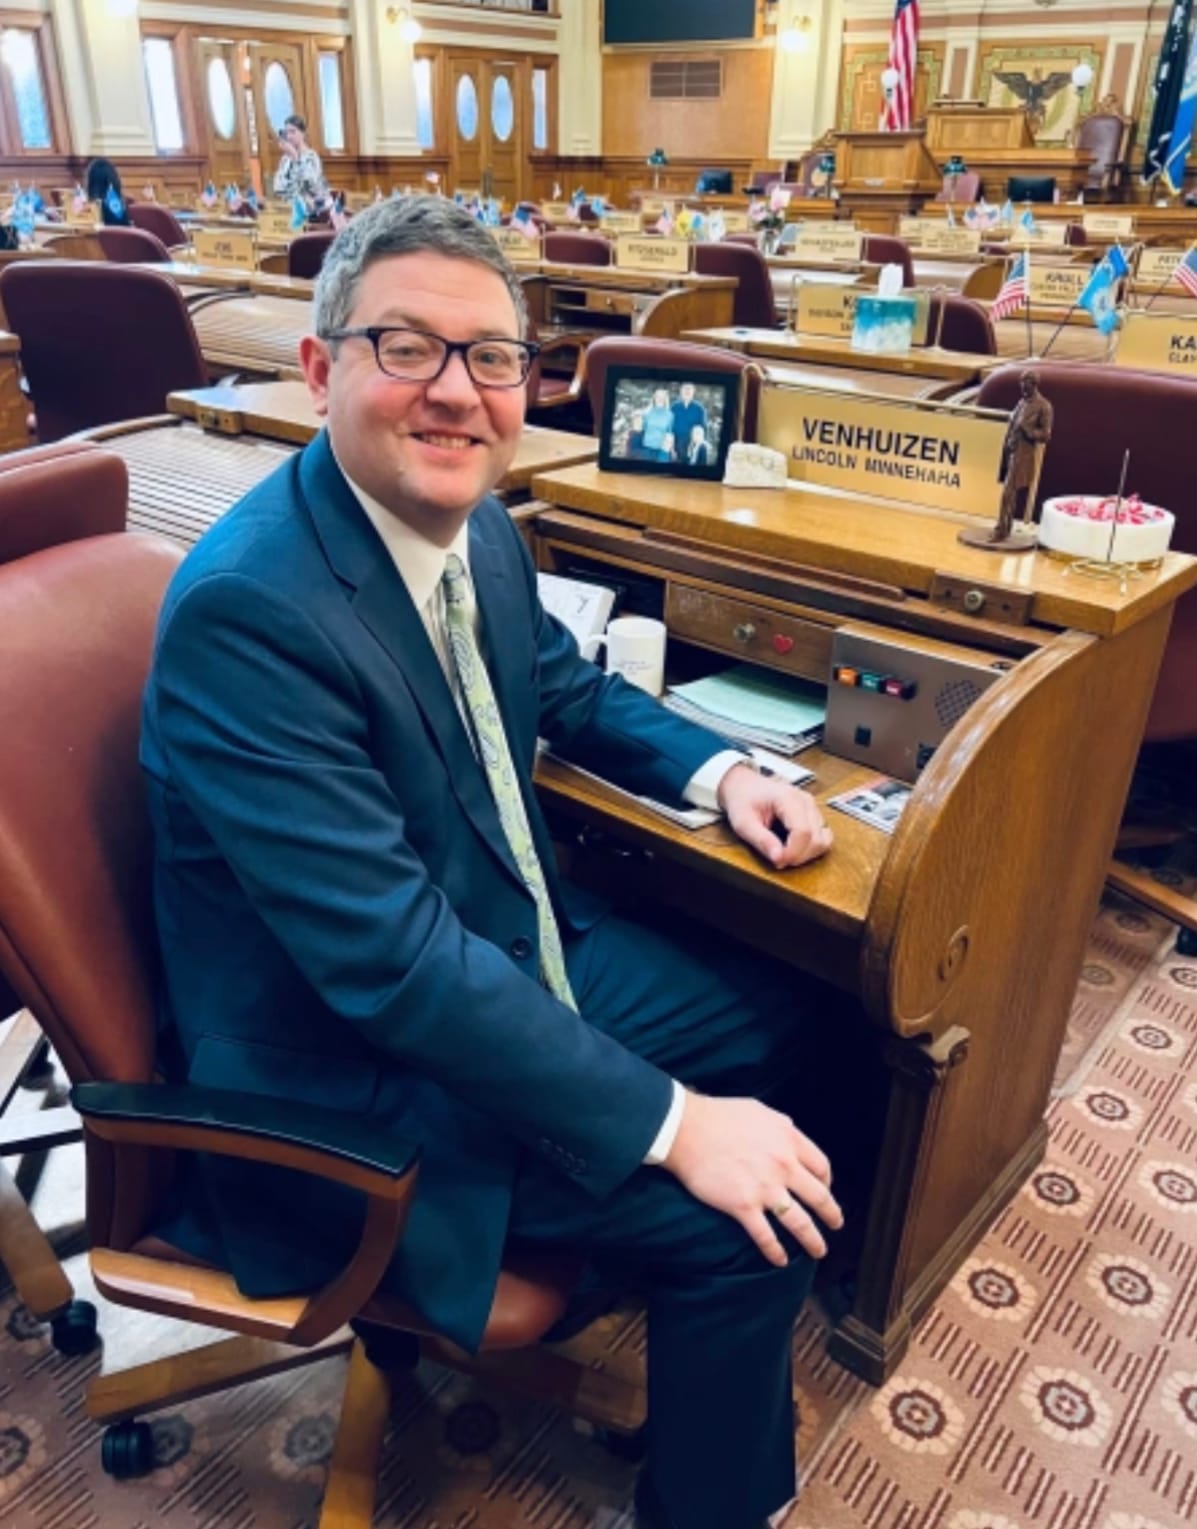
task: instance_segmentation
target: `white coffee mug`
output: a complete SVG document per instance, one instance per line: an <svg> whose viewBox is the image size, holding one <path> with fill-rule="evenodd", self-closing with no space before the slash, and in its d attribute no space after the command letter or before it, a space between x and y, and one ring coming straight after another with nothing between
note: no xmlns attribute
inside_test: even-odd
<svg viewBox="0 0 1197 1529"><path fill-rule="evenodd" d="M667 628L664 623L651 618L630 616L614 619L608 623L606 635L590 637L583 646L584 656L594 659L599 646L607 645L607 672L620 673L625 680L655 696L663 694Z"/></svg>

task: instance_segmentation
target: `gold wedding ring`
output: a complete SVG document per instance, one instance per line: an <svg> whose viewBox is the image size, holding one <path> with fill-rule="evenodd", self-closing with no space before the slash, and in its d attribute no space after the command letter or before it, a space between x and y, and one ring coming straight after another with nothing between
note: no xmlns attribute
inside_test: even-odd
<svg viewBox="0 0 1197 1529"><path fill-rule="evenodd" d="M786 1215L792 1207L793 1201L788 1201L780 1206L774 1207L772 1213L776 1216L780 1217Z"/></svg>

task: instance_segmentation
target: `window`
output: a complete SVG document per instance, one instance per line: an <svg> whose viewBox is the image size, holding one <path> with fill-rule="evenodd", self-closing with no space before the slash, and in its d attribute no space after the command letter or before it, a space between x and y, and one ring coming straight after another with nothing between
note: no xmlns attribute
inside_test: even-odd
<svg viewBox="0 0 1197 1529"><path fill-rule="evenodd" d="M295 110L293 92L290 79L284 66L276 60L268 63L264 78L264 105L270 126L276 133L281 130L286 120Z"/></svg>
<svg viewBox="0 0 1197 1529"><path fill-rule="evenodd" d="M0 37L0 55L7 73L15 102L21 146L25 150L48 150L53 147L49 116L36 39L32 31L22 28L7 28Z"/></svg>
<svg viewBox="0 0 1197 1529"><path fill-rule="evenodd" d="M721 60L715 59L707 61L661 61L651 63L650 94L653 99L716 99L722 94Z"/></svg>
<svg viewBox="0 0 1197 1529"><path fill-rule="evenodd" d="M413 60L414 89L416 110L416 136L421 149L433 149L435 144L432 90L432 60L427 57L420 57Z"/></svg>
<svg viewBox="0 0 1197 1529"><path fill-rule="evenodd" d="M462 74L458 81L456 96L457 123L460 136L467 142L473 141L478 132L478 102L477 93L473 78L468 74Z"/></svg>
<svg viewBox="0 0 1197 1529"><path fill-rule="evenodd" d="M542 68L533 68L532 75L533 114L533 150L547 150L549 146L548 141L548 88L549 70Z"/></svg>
<svg viewBox="0 0 1197 1529"><path fill-rule="evenodd" d="M234 94L228 66L223 58L215 57L210 59L207 70L207 80L208 98L213 126L220 138L227 140L232 139L236 126L236 114Z"/></svg>
<svg viewBox="0 0 1197 1529"><path fill-rule="evenodd" d="M173 48L171 41L165 38L152 37L143 39L143 61L149 98L155 147L160 152L181 150L184 146L184 137L179 108Z"/></svg>
<svg viewBox="0 0 1197 1529"><path fill-rule="evenodd" d="M321 52L318 56L318 69L324 146L330 151L344 151L345 144L339 56L335 53Z"/></svg>
<svg viewBox="0 0 1197 1529"><path fill-rule="evenodd" d="M497 75L493 81L492 90L491 117L492 127L495 138L502 143L510 141L514 128L514 102L510 83L506 75Z"/></svg>

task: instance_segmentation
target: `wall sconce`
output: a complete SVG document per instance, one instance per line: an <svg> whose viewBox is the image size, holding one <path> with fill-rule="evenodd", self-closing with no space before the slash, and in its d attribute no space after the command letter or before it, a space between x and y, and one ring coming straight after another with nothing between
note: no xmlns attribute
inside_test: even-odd
<svg viewBox="0 0 1197 1529"><path fill-rule="evenodd" d="M422 34L421 24L412 15L406 7L389 6L386 10L385 14L387 22L393 25L398 24L401 39L410 44L417 42Z"/></svg>
<svg viewBox="0 0 1197 1529"><path fill-rule="evenodd" d="M797 18L779 34L779 43L782 50L791 53L803 53L809 50L812 22L809 14Z"/></svg>
<svg viewBox="0 0 1197 1529"><path fill-rule="evenodd" d="M1094 72L1090 65L1082 62L1076 65L1071 72L1071 82L1078 92L1082 92L1093 82Z"/></svg>

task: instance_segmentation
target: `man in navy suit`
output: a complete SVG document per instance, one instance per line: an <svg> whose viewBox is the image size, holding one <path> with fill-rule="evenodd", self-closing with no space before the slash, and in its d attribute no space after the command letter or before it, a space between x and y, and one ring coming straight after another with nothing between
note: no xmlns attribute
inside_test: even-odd
<svg viewBox="0 0 1197 1529"><path fill-rule="evenodd" d="M749 1529L793 1495L790 1332L828 1228L841 1224L825 1155L783 1114L758 1099L792 1074L801 1029L793 982L707 936L690 947L615 917L561 882L531 782L536 740L639 793L720 805L734 830L780 871L823 854L831 838L810 796L755 772L718 740L580 658L572 636L540 607L532 564L506 511L489 495L516 453L531 357L520 284L485 231L441 198L380 204L355 218L330 249L315 296L316 334L301 342L301 364L327 430L227 513L185 560L164 605L145 702L142 754L155 833L155 902L163 965L161 1064L168 1075L349 1111L423 1144L418 1195L387 1282L459 1345L476 1346L485 1326L505 1245L581 1249L604 1279L648 1290L649 1452L636 1495L641 1524L679 1529ZM205 1158L194 1165L164 1230L177 1242L222 1261L248 1294L279 1294L328 1280L355 1244L363 1215L358 1197L288 1172Z"/></svg>

